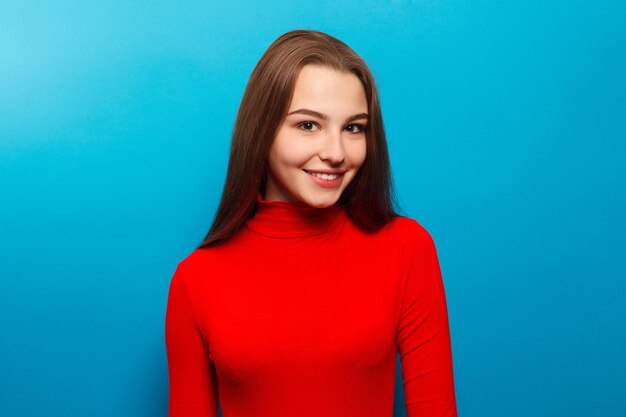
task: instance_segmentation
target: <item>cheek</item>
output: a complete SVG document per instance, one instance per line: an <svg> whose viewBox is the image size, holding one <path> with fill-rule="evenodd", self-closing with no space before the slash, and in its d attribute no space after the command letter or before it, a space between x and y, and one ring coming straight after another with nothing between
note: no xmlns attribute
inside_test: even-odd
<svg viewBox="0 0 626 417"><path fill-rule="evenodd" d="M366 155L366 144L365 140L358 140L360 141L350 142L346 147L346 155L351 166L355 168L360 167L363 163L365 159Z"/></svg>
<svg viewBox="0 0 626 417"><path fill-rule="evenodd" d="M296 141L282 140L277 140L272 147L270 151L270 166L275 172L278 171L290 168L298 168L306 163L310 158L310 152L305 145Z"/></svg>

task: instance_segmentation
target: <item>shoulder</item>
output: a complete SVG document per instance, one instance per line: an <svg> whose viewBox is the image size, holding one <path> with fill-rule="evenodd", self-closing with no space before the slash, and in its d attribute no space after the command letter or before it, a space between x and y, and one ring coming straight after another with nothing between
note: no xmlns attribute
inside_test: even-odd
<svg viewBox="0 0 626 417"><path fill-rule="evenodd" d="M182 258L177 265L177 269L179 269L187 271L199 268L205 261L206 257L207 250L203 249L195 249Z"/></svg>
<svg viewBox="0 0 626 417"><path fill-rule="evenodd" d="M432 236L428 230L419 222L415 219L408 217L398 215L385 226L381 230L381 232L390 235L395 239L399 239L411 246L415 246L434 245L434 241Z"/></svg>
<svg viewBox="0 0 626 417"><path fill-rule="evenodd" d="M176 266L172 281L179 281L184 286L192 285L194 281L197 281L201 278L206 276L209 269L219 268L220 262L220 258L219 254L220 250L219 247L203 248L198 248L189 253L180 260Z"/></svg>

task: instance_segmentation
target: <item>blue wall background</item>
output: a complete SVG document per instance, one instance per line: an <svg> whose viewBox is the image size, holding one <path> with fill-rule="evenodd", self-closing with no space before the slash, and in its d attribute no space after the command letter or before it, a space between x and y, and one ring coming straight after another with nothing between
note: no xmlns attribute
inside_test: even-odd
<svg viewBox="0 0 626 417"><path fill-rule="evenodd" d="M623 299L626 294L626 168L626 5L620 1L322 1L228 2L192 1L4 1L0 5L0 408L5 416L166 416L167 373L164 343L164 317L168 285L176 264L197 245L208 230L224 181L232 125L249 74L268 45L283 32L296 28L320 29L345 41L370 64L379 86L398 194L405 213L417 219L431 232L437 244L448 299L459 415L468 416L626 416L626 318ZM395 416L404 416L402 389L397 389Z"/></svg>

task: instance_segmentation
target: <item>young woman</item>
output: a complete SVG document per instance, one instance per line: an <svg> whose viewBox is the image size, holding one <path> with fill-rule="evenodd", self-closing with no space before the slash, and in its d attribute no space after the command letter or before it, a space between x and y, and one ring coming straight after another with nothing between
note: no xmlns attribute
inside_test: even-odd
<svg viewBox="0 0 626 417"><path fill-rule="evenodd" d="M236 120L227 175L220 205L209 232L200 246L179 263L170 283L165 330L169 375L169 417L217 416L218 401L224 417L336 417L356 416L391 417L393 410L396 352L400 352L407 416L456 416L451 349L445 295L435 246L429 233L415 220L397 215L392 206L390 169L381 111L374 80L364 61L342 41L318 31L296 30L283 34L270 45L251 74Z"/></svg>

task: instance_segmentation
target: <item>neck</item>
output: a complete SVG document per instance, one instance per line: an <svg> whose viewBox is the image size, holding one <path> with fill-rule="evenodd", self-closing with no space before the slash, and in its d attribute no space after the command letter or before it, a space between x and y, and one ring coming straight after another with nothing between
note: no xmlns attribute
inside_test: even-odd
<svg viewBox="0 0 626 417"><path fill-rule="evenodd" d="M329 232L338 226L343 218L344 211L342 207L336 206L325 208L316 208L302 202L268 201L264 200L262 194L257 193L257 209L255 215L246 224L248 228L260 234L272 237L283 238L303 237L316 235Z"/></svg>

